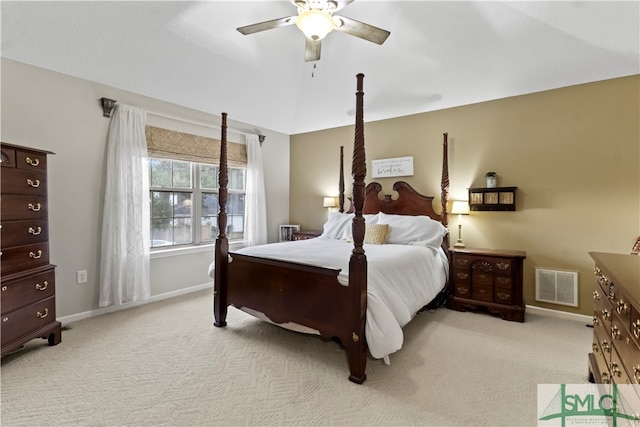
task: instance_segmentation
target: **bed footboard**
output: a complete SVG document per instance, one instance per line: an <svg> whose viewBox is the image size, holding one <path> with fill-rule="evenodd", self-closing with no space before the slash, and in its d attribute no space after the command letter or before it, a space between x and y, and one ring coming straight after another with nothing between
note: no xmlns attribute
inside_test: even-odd
<svg viewBox="0 0 640 427"><path fill-rule="evenodd" d="M347 322L348 287L338 281L339 269L325 268L304 264L231 253L227 267L228 280L227 295L227 303L239 308L249 308L261 312L273 322L279 324L291 322L317 330L325 338L337 337L344 342L345 337L344 326Z"/></svg>

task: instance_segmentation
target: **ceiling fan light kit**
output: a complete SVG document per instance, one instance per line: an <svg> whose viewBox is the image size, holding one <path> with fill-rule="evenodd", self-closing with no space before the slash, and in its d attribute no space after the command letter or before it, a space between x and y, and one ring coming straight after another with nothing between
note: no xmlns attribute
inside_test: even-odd
<svg viewBox="0 0 640 427"><path fill-rule="evenodd" d="M295 24L302 31L306 38L305 45L305 62L320 60L321 40L328 35L331 31L335 30L381 45L390 34L388 31L348 18L340 16L336 16L332 14L356 0L290 0L297 8L298 15L271 20L237 28L240 33L247 35L271 29L278 28Z"/></svg>
<svg viewBox="0 0 640 427"><path fill-rule="evenodd" d="M297 27L302 31L307 38L314 41L321 40L334 29L335 25L332 16L327 12L317 9L311 9L299 13L296 22Z"/></svg>

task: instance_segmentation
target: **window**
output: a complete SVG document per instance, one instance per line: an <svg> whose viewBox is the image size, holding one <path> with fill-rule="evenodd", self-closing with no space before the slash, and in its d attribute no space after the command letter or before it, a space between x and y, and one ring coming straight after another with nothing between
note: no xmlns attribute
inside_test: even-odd
<svg viewBox="0 0 640 427"><path fill-rule="evenodd" d="M218 199L218 165L178 160L157 158L149 158L150 181L151 223L151 248L160 248L176 246L208 244L214 242L218 235L217 216L219 210ZM228 195L226 208L227 216L227 237L231 241L244 239L245 187L246 168L229 167Z"/></svg>

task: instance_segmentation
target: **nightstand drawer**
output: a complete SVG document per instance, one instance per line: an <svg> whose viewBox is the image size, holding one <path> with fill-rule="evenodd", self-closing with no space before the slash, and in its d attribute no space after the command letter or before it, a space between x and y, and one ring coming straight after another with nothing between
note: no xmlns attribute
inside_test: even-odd
<svg viewBox="0 0 640 427"><path fill-rule="evenodd" d="M468 284L464 284L456 283L454 285L454 291L455 295L461 297L466 298L470 298L471 296L471 290Z"/></svg>
<svg viewBox="0 0 640 427"><path fill-rule="evenodd" d="M494 301L498 303L505 304L513 304L514 299L513 296L513 291L511 286L496 286L495 288Z"/></svg>
<svg viewBox="0 0 640 427"><path fill-rule="evenodd" d="M472 290L472 299L480 301L493 302L493 290L492 286L483 285L479 285L474 282Z"/></svg>

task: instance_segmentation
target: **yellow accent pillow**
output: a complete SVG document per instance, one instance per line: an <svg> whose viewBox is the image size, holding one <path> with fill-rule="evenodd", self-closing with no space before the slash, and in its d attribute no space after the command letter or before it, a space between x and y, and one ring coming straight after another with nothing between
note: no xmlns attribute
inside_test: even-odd
<svg viewBox="0 0 640 427"><path fill-rule="evenodd" d="M364 243L369 244L385 244L389 228L389 224L373 224L365 223L365 230Z"/></svg>

